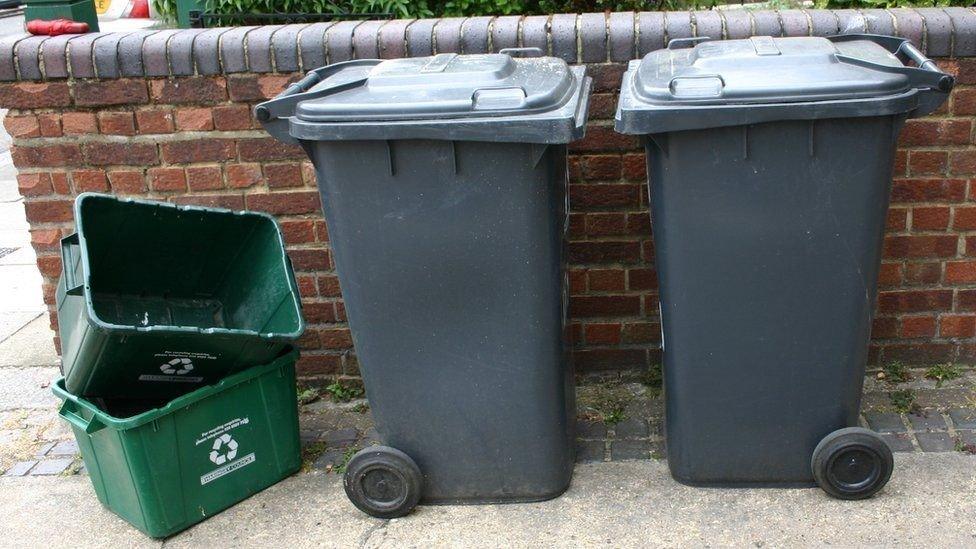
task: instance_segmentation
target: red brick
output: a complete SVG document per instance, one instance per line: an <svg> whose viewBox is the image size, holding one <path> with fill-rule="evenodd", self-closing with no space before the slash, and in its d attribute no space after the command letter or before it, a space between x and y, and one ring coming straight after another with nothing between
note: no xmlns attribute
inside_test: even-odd
<svg viewBox="0 0 976 549"><path fill-rule="evenodd" d="M146 187L143 172L139 170L120 170L118 171L108 171L107 175L113 192L118 194L127 195L134 195L146 192Z"/></svg>
<svg viewBox="0 0 976 549"><path fill-rule="evenodd" d="M70 186L68 180L68 176L66 172L51 172L51 177L52 187L55 194L66 195L70 194L71 192Z"/></svg>
<svg viewBox="0 0 976 549"><path fill-rule="evenodd" d="M580 160L580 158L576 156L570 156L567 160L568 181L571 183L578 183L582 182L582 170Z"/></svg>
<svg viewBox="0 0 976 549"><path fill-rule="evenodd" d="M950 257L956 255L958 237L954 235L931 235L920 236L915 235L911 236L889 236L885 238L884 247L884 258L890 258Z"/></svg>
<svg viewBox="0 0 976 549"><path fill-rule="evenodd" d="M80 106L101 106L127 104L139 104L148 102L148 94L145 81L141 79L111 79L107 80L76 80L74 86L75 103Z"/></svg>
<svg viewBox="0 0 976 549"><path fill-rule="evenodd" d="M905 267L905 284L910 285L935 284L941 279L942 267L941 263L908 263Z"/></svg>
<svg viewBox="0 0 976 549"><path fill-rule="evenodd" d="M625 288L625 271L621 269L589 269L587 274L590 291L623 291Z"/></svg>
<svg viewBox="0 0 976 549"><path fill-rule="evenodd" d="M892 197L892 202L930 202L939 201L958 202L965 199L966 191L966 181L959 179L907 179L893 182Z"/></svg>
<svg viewBox="0 0 976 549"><path fill-rule="evenodd" d="M889 339L898 337L898 322L896 318L890 317L885 317L881 318L875 318L872 325L871 335L872 339Z"/></svg>
<svg viewBox="0 0 976 549"><path fill-rule="evenodd" d="M74 184L74 188L77 193L86 192L105 192L109 190L108 180L105 172L101 170L76 170L71 173L71 178Z"/></svg>
<svg viewBox="0 0 976 549"><path fill-rule="evenodd" d="M193 205L222 208L233 210L245 210L244 197L240 194L193 194L189 195L180 195L171 197L170 201L177 204L186 205Z"/></svg>
<svg viewBox="0 0 976 549"><path fill-rule="evenodd" d="M7 133L14 138L33 138L41 136L39 121L35 115L8 115L3 120Z"/></svg>
<svg viewBox="0 0 976 549"><path fill-rule="evenodd" d="M353 344L350 330L345 328L337 328L333 329L327 329L319 330L320 339L322 343L322 347L326 349L347 349L352 348Z"/></svg>
<svg viewBox="0 0 976 549"><path fill-rule="evenodd" d="M630 344L657 343L660 341L660 324L647 322L632 323L624 324L622 330L622 342Z"/></svg>
<svg viewBox="0 0 976 549"><path fill-rule="evenodd" d="M632 213L627 213L627 234L639 235L649 237L651 236L651 224L649 215L645 210L644 212Z"/></svg>
<svg viewBox="0 0 976 549"><path fill-rule="evenodd" d="M878 310L882 313L920 312L929 311L945 311L950 309L952 305L952 290L912 290L908 291L888 291L880 292L878 298Z"/></svg>
<svg viewBox="0 0 976 549"><path fill-rule="evenodd" d="M303 315L307 321L312 324L337 322L336 311L333 302L315 302L303 301L302 306Z"/></svg>
<svg viewBox="0 0 976 549"><path fill-rule="evenodd" d="M976 262L964 261L946 262L945 283L967 283L976 282Z"/></svg>
<svg viewBox="0 0 976 549"><path fill-rule="evenodd" d="M187 77L153 80L150 84L152 98L154 102L164 104L175 104L194 103L209 104L223 102L227 97L227 87L223 77L200 76L202 77Z"/></svg>
<svg viewBox="0 0 976 549"><path fill-rule="evenodd" d="M911 151L909 158L909 170L912 175L922 175L945 174L948 164L948 153L944 151Z"/></svg>
<svg viewBox="0 0 976 549"><path fill-rule="evenodd" d="M61 259L59 255L48 255L44 256L38 256L36 262L40 271L43 276L54 279L58 278L62 273Z"/></svg>
<svg viewBox="0 0 976 549"><path fill-rule="evenodd" d="M637 263L640 259L640 243L635 241L595 241L593 242L570 242L568 246L569 256L569 261L574 264L597 263Z"/></svg>
<svg viewBox="0 0 976 549"><path fill-rule="evenodd" d="M314 276L308 275L296 275L296 283L301 297L313 297L318 296L318 293Z"/></svg>
<svg viewBox="0 0 976 549"><path fill-rule="evenodd" d="M330 267L330 256L329 251L321 248L313 249L304 248L302 249L289 249L288 254L291 259L294 269L300 271L313 271L328 270Z"/></svg>
<svg viewBox="0 0 976 549"><path fill-rule="evenodd" d="M967 116L976 115L976 89L957 89L953 92L952 103L952 110L953 114Z"/></svg>
<svg viewBox="0 0 976 549"><path fill-rule="evenodd" d="M301 160L306 158L305 154L298 145L283 143L271 137L264 138L251 138L239 140L238 147L241 161L250 161L265 162L287 160Z"/></svg>
<svg viewBox="0 0 976 549"><path fill-rule="evenodd" d="M912 209L912 226L913 230L945 230L948 226L950 210L948 207L917 207Z"/></svg>
<svg viewBox="0 0 976 549"><path fill-rule="evenodd" d="M647 181L647 174L645 156L642 154L627 154L622 157L622 174L624 179L635 181Z"/></svg>
<svg viewBox="0 0 976 549"><path fill-rule="evenodd" d="M647 368L648 363L647 354L644 349L601 348L603 349L585 349L573 351L573 361L580 372L606 370L635 369Z"/></svg>
<svg viewBox="0 0 976 549"><path fill-rule="evenodd" d="M593 81L593 88L594 92L615 92L620 89L623 74L626 71L627 65L623 63L601 63L587 65L587 76L591 77Z"/></svg>
<svg viewBox="0 0 976 549"><path fill-rule="evenodd" d="M893 164L893 169L892 173L894 177L898 177L907 175L908 157L908 151L902 149L898 149L895 154Z"/></svg>
<svg viewBox="0 0 976 549"><path fill-rule="evenodd" d="M634 136L616 133L611 126L595 125L590 125L587 129L585 138L570 145L570 149L575 152L621 151L633 151L637 149L639 145L638 139Z"/></svg>
<svg viewBox="0 0 976 549"><path fill-rule="evenodd" d="M313 220L281 220L279 223L284 239L287 244L302 244L315 242L314 225Z"/></svg>
<svg viewBox="0 0 976 549"><path fill-rule="evenodd" d="M592 236L610 236L623 235L628 233L627 222L627 214L620 212L608 212L606 213L593 213L585 215L585 234Z"/></svg>
<svg viewBox="0 0 976 549"><path fill-rule="evenodd" d="M901 208L893 207L889 209L886 220L886 231L893 232L897 232L905 230L907 227L907 218L908 208Z"/></svg>
<svg viewBox="0 0 976 549"><path fill-rule="evenodd" d="M193 163L216 162L235 159L235 143L233 139L200 138L160 144L162 157L167 163Z"/></svg>
<svg viewBox="0 0 976 549"><path fill-rule="evenodd" d="M902 283L902 263L897 263L883 262L880 267L878 279L878 285L884 287L896 286Z"/></svg>
<svg viewBox="0 0 976 549"><path fill-rule="evenodd" d="M903 338L914 338L931 337L935 335L936 327L936 323L935 318L930 316L916 317L901 317L900 336Z"/></svg>
<svg viewBox="0 0 976 549"><path fill-rule="evenodd" d="M16 146L12 148L11 154L14 165L19 168L44 167L77 166L82 165L82 157L80 147L75 143L61 143L57 144L28 147L24 146Z"/></svg>
<svg viewBox="0 0 976 549"><path fill-rule="evenodd" d="M643 291L652 290L656 290L658 287L657 275L654 269L644 268L638 269L631 269L627 271L628 283L628 288L631 290Z"/></svg>
<svg viewBox="0 0 976 549"><path fill-rule="evenodd" d="M99 112L97 116L100 130L101 133L115 135L135 135L135 126L134 117L131 112Z"/></svg>
<svg viewBox="0 0 976 549"><path fill-rule="evenodd" d="M300 75L265 75L247 74L249 75L232 76L227 81L227 88L230 99L237 102L260 101L271 98L283 91L286 86L300 77Z"/></svg>
<svg viewBox="0 0 976 549"><path fill-rule="evenodd" d="M43 113L37 115L41 136L46 137L61 137L62 133L60 115L56 113Z"/></svg>
<svg viewBox="0 0 976 549"><path fill-rule="evenodd" d="M219 189L223 187L222 172L220 166L193 166L186 168L186 177L188 186L191 191L199 191Z"/></svg>
<svg viewBox="0 0 976 549"><path fill-rule="evenodd" d="M67 135L76 135L92 133L97 133L97 128L95 114L91 112L64 112L61 117L62 121L63 133Z"/></svg>
<svg viewBox="0 0 976 549"><path fill-rule="evenodd" d="M585 269L568 268L568 282L570 295L576 295L585 294L587 290L587 274Z"/></svg>
<svg viewBox="0 0 976 549"><path fill-rule="evenodd" d="M582 173L584 178L588 180L611 180L620 179L622 172L622 168L620 156L616 155L603 155L599 156L584 156L581 160Z"/></svg>
<svg viewBox="0 0 976 549"><path fill-rule="evenodd" d="M140 134L158 134L173 133L175 126L172 111L169 109L148 109L136 111L135 116L138 129Z"/></svg>
<svg viewBox="0 0 976 549"><path fill-rule="evenodd" d="M116 142L90 142L83 146L86 162L91 165L100 166L120 165L141 166L146 166L158 164L158 156L157 145L150 143Z"/></svg>
<svg viewBox="0 0 976 549"><path fill-rule="evenodd" d="M570 202L574 209L608 208L627 207L635 207L640 205L640 198L641 186L630 184L581 184L579 185L570 185Z"/></svg>
<svg viewBox="0 0 976 549"><path fill-rule="evenodd" d="M253 186L262 182L263 178L260 164L232 164L225 167L228 187L235 188L245 188Z"/></svg>
<svg viewBox="0 0 976 549"><path fill-rule="evenodd" d="M25 173L23 174L17 174L18 191L21 195L26 197L47 195L53 192L50 175L47 173Z"/></svg>
<svg viewBox="0 0 976 549"><path fill-rule="evenodd" d="M303 185L301 165L297 163L289 163L287 164L272 164L264 166L264 175L270 188L299 187Z"/></svg>
<svg viewBox="0 0 976 549"><path fill-rule="evenodd" d="M181 108L175 110L175 121L176 129L180 131L206 131L213 130L214 126L210 108Z"/></svg>
<svg viewBox="0 0 976 549"><path fill-rule="evenodd" d="M292 192L257 193L246 196L248 209L262 211L276 215L316 213L320 211L320 199L317 191L294 191Z"/></svg>
<svg viewBox="0 0 976 549"><path fill-rule="evenodd" d="M57 229L33 229L30 231L31 237L31 242L35 250L42 251L60 252L60 240L62 236L61 230Z"/></svg>
<svg viewBox="0 0 976 549"><path fill-rule="evenodd" d="M318 290L321 295L325 297L341 297L341 290L338 277L333 275L321 275L317 277L318 285Z"/></svg>
<svg viewBox="0 0 976 549"><path fill-rule="evenodd" d="M591 120L598 120L602 119L611 120L613 119L617 101L617 96L609 93L597 93L590 96L588 111L588 118Z"/></svg>
<svg viewBox="0 0 976 549"><path fill-rule="evenodd" d="M326 375L334 375L340 373L341 369L341 357L337 355L327 354L315 354L303 353L296 364L296 369L299 375L305 376Z"/></svg>
<svg viewBox="0 0 976 549"><path fill-rule="evenodd" d="M584 326L585 339L587 344L600 345L615 345L620 343L621 339L621 325L615 323L611 324L588 324Z"/></svg>
<svg viewBox="0 0 976 549"><path fill-rule="evenodd" d="M27 220L32 224L52 222L67 222L73 220L73 201L69 200L33 200L24 202Z"/></svg>
<svg viewBox="0 0 976 549"><path fill-rule="evenodd" d="M908 120L899 140L900 145L905 147L916 146L962 145L969 144L972 130L972 122L967 119L947 119L943 120L923 119Z"/></svg>
<svg viewBox="0 0 976 549"><path fill-rule="evenodd" d="M625 316L636 316L640 314L640 299L636 296L575 296L570 298L570 315L575 318Z"/></svg>
<svg viewBox="0 0 976 549"><path fill-rule="evenodd" d="M44 108L53 108L70 106L71 100L70 90L67 82L48 82L44 83L24 82L0 84L0 107L8 109L21 109L28 110Z"/></svg>
<svg viewBox="0 0 976 549"><path fill-rule="evenodd" d="M976 206L960 207L962 206L954 208L953 222L952 225L954 230L976 230Z"/></svg>
<svg viewBox="0 0 976 549"><path fill-rule="evenodd" d="M968 315L944 315L940 318L939 327L939 332L941 337L972 337L976 336L976 316Z"/></svg>
<svg viewBox="0 0 976 549"><path fill-rule="evenodd" d="M212 113L215 128L222 131L245 130L252 127L252 116L250 108L245 105L226 105L213 108Z"/></svg>
<svg viewBox="0 0 976 549"><path fill-rule="evenodd" d="M185 172L183 168L173 167L160 167L149 169L147 173L150 187L153 191L164 192L185 191L187 187Z"/></svg>
<svg viewBox="0 0 976 549"><path fill-rule="evenodd" d="M940 67L947 66L951 61L954 65L953 73L956 77L957 84L976 84L976 62L970 58L957 58L952 60L944 59L940 59L938 63Z"/></svg>
<svg viewBox="0 0 976 549"><path fill-rule="evenodd" d="M953 175L971 175L976 174L976 150L965 150L961 151L952 151L950 154L950 162L951 168L950 170Z"/></svg>

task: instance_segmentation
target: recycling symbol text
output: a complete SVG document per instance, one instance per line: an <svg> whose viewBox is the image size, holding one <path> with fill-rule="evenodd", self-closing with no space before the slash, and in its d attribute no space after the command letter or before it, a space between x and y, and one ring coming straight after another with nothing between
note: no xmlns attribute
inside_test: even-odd
<svg viewBox="0 0 976 549"><path fill-rule="evenodd" d="M229 434L225 433L214 440L213 448L209 455L209 459L216 465L222 465L228 461L233 460L237 455L238 444ZM221 451L226 446L226 450L223 454Z"/></svg>
<svg viewBox="0 0 976 549"><path fill-rule="evenodd" d="M187 358L173 358L173 359L161 365L160 369L163 373L168 374L183 375L193 370L193 365L191 359Z"/></svg>

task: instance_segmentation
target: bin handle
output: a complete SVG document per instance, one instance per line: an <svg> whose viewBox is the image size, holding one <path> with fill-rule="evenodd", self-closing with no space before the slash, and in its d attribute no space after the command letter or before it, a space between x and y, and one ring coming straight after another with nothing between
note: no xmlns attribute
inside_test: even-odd
<svg viewBox="0 0 976 549"><path fill-rule="evenodd" d="M74 280L75 249L80 248L79 236L77 232L61 239L62 277L65 283L66 295L81 296L84 292L84 285Z"/></svg>
<svg viewBox="0 0 976 549"><path fill-rule="evenodd" d="M87 434L92 434L106 427L93 416L90 420L86 420L77 413L77 403L72 400L68 399L63 402L58 414L69 423L74 426L80 429Z"/></svg>
<svg viewBox="0 0 976 549"><path fill-rule="evenodd" d="M543 53L540 47L510 47L500 49L497 53L508 55L512 57L519 56L526 56L541 57Z"/></svg>
<svg viewBox="0 0 976 549"><path fill-rule="evenodd" d="M265 123L284 117L292 116L294 109L298 102L362 85L366 81L365 77L358 79L314 93L308 93L311 88L340 71L351 67L364 66L374 66L380 63L380 60L369 59L365 60L355 60L337 63L318 68L307 73L305 77L287 87L273 99L261 103L255 107L255 116L260 122Z"/></svg>

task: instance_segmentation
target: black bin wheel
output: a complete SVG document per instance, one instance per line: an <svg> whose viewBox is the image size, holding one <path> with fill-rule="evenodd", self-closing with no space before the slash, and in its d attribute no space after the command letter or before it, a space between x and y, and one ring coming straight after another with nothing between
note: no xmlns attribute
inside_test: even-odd
<svg viewBox="0 0 976 549"><path fill-rule="evenodd" d="M408 455L397 449L385 446L371 446L356 453L347 464L344 479L344 489L351 502L362 511L374 517L388 519L407 515L416 507L421 495L423 480L420 469Z"/></svg>
<svg viewBox="0 0 976 549"><path fill-rule="evenodd" d="M857 426L834 431L822 439L814 451L811 463L813 475L818 485L832 497L848 500L866 499L878 492L889 481L893 468L893 456L891 450L881 437L872 431Z"/></svg>

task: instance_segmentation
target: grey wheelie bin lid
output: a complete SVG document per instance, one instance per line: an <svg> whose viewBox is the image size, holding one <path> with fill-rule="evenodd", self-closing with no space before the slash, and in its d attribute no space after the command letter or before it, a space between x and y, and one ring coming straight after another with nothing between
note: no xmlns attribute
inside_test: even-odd
<svg viewBox="0 0 976 549"><path fill-rule="evenodd" d="M615 124L616 131L627 134L646 134L748 124L771 121L876 116L906 113L916 116L927 114L941 105L954 83L953 78L942 72L906 39L884 36L859 34L828 37L793 37L777 38L762 36L742 40L712 41L706 38L672 40L667 48L650 53L641 60L631 62L623 79ZM906 66L912 60L917 67Z"/></svg>
<svg viewBox="0 0 976 549"><path fill-rule="evenodd" d="M388 60L362 60L335 64L315 70L273 99L257 106L254 113L273 136L284 141L404 139L419 138L554 144L566 143L583 137L590 84L583 67L570 67L561 59L550 57L516 57L512 55L540 53L536 48L513 48L494 54L463 55L448 53L425 57Z"/></svg>

